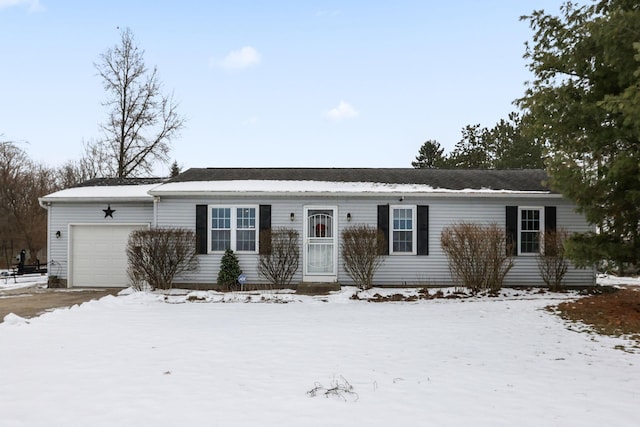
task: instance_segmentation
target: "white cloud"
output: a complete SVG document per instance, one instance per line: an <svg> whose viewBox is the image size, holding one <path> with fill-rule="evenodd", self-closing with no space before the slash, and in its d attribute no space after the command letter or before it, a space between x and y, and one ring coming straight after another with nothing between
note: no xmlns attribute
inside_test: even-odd
<svg viewBox="0 0 640 427"><path fill-rule="evenodd" d="M261 61L261 55L257 50L250 46L245 46L240 49L229 52L226 57L219 61L218 65L229 70L238 70L247 68L259 64Z"/></svg>
<svg viewBox="0 0 640 427"><path fill-rule="evenodd" d="M352 106L348 103L344 101L340 101L338 106L330 110L326 113L326 117L331 120L337 121L354 118L358 116L359 112Z"/></svg>
<svg viewBox="0 0 640 427"><path fill-rule="evenodd" d="M5 8L10 8L8 7L27 5L29 12L37 12L44 11L44 7L39 0L0 0L0 9Z"/></svg>

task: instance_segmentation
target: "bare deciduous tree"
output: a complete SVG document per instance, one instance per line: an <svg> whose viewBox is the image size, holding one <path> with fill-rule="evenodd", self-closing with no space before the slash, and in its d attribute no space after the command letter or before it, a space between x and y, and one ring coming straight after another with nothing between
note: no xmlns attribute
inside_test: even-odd
<svg viewBox="0 0 640 427"><path fill-rule="evenodd" d="M144 60L144 51L140 50L135 42L133 33L128 28L121 32L121 42L100 55L100 62L94 64L109 96L103 105L109 108L108 120L100 125L105 137L95 145L109 160L110 176L127 177L150 173L155 161L167 163L171 140L178 135L184 124L184 118L179 115L172 95L165 95L161 93L162 86L158 79L156 66L150 71L146 66Z"/></svg>
<svg viewBox="0 0 640 427"><path fill-rule="evenodd" d="M9 141L3 141L0 145L0 244L2 245L3 257L2 262L6 268L10 265L16 250L20 250L19 244L20 238L18 230L16 229L14 216L11 208L14 198L14 188L20 175L26 172L26 155L13 143Z"/></svg>
<svg viewBox="0 0 640 427"><path fill-rule="evenodd" d="M284 287L288 286L299 267L300 251L300 244L298 231L291 229L283 228L279 228L260 232L260 246L261 252L259 260L258 269L259 274L268 280L273 285L279 287Z"/></svg>
<svg viewBox="0 0 640 427"><path fill-rule="evenodd" d="M3 264L10 264L13 256L22 249L27 249L29 253L28 262L34 261L38 255L38 252L46 246L46 238L47 212L39 205L38 198L57 189L54 171L44 166L37 164L30 160L25 152L13 142L4 141L0 145L0 244L4 255Z"/></svg>
<svg viewBox="0 0 640 427"><path fill-rule="evenodd" d="M110 162L106 152L102 150L97 142L93 141L83 141L83 152L80 160L69 160L58 168L57 175L58 184L60 188L67 188L72 187L82 182L96 178L107 177L109 173L107 166Z"/></svg>
<svg viewBox="0 0 640 427"><path fill-rule="evenodd" d="M342 233L341 251L345 270L349 276L359 288L364 290L372 287L374 275L377 270L383 262L383 257L385 241L382 231L366 225L356 225L344 229Z"/></svg>

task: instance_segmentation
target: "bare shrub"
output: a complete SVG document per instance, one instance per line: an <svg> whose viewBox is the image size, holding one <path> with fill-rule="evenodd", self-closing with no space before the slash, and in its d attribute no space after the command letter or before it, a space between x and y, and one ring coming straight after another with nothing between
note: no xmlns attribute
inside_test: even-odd
<svg viewBox="0 0 640 427"><path fill-rule="evenodd" d="M385 242L383 232L373 227L365 225L355 225L347 228L343 230L342 235L341 249L345 270L349 276L360 289L366 290L372 287L374 275L383 262L383 258Z"/></svg>
<svg viewBox="0 0 640 427"><path fill-rule="evenodd" d="M299 268L300 254L299 232L293 229L281 228L277 228L272 230L265 230L260 233L260 249L261 253L259 258L258 273L276 287L287 287Z"/></svg>
<svg viewBox="0 0 640 427"><path fill-rule="evenodd" d="M145 281L151 289L171 289L174 278L183 273L196 270L198 263L195 247L196 240L195 233L191 230L179 228L154 228L143 230L135 230L129 236L127 247L128 266L127 272L133 288L143 289Z"/></svg>
<svg viewBox="0 0 640 427"><path fill-rule="evenodd" d="M542 236L544 244L543 248L543 252L537 255L537 261L541 277L547 286L553 291L558 291L562 289L562 283L568 268L568 262L565 256L564 242L568 237L568 231L561 229L559 230L547 231Z"/></svg>
<svg viewBox="0 0 640 427"><path fill-rule="evenodd" d="M127 275L129 279L129 283L132 289L136 291L145 291L150 290L150 287L146 280L145 273L141 270L129 263L127 270Z"/></svg>
<svg viewBox="0 0 640 427"><path fill-rule="evenodd" d="M474 293L484 290L494 293L501 289L504 278L513 265L513 259L507 255L509 253L504 229L495 224L487 225L468 223L461 223L445 228L441 233L441 244L449 262L449 268L454 279L459 281Z"/></svg>
<svg viewBox="0 0 640 427"><path fill-rule="evenodd" d="M316 382L311 390L307 391L307 395L311 397L315 397L321 394L326 397L335 396L347 401L347 397L351 398L355 401L359 400L359 395L354 390L353 386L341 375L338 379L334 378L328 387L318 382Z"/></svg>

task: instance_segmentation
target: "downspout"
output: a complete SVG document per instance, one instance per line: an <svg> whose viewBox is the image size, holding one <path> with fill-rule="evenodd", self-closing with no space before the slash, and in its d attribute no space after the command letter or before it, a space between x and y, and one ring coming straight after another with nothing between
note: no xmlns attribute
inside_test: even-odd
<svg viewBox="0 0 640 427"><path fill-rule="evenodd" d="M152 226L153 228L157 228L158 224L158 206L160 201L160 197L158 196L154 196L153 203L153 211L154 209L153 216L153 222Z"/></svg>
<svg viewBox="0 0 640 427"><path fill-rule="evenodd" d="M38 199L39 203L41 207L47 210L47 276L49 276L49 270L51 251L51 210L50 212L51 206L51 202L45 202L41 199Z"/></svg>

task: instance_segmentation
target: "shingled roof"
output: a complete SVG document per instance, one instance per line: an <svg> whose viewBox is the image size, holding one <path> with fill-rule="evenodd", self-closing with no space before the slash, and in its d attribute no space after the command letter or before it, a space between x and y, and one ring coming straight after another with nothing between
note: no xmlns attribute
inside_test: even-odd
<svg viewBox="0 0 640 427"><path fill-rule="evenodd" d="M79 183L75 187L116 186L141 185L158 184L166 180L166 178L149 177L147 178L96 178Z"/></svg>
<svg viewBox="0 0 640 427"><path fill-rule="evenodd" d="M191 168L168 181L168 183L204 181L231 181L244 180L267 181L311 181L334 182L360 182L394 184L416 184L427 185L433 188L454 190L475 189L522 191L550 191L547 184L548 176L544 170L530 169L508 170L429 169L395 168Z"/></svg>

